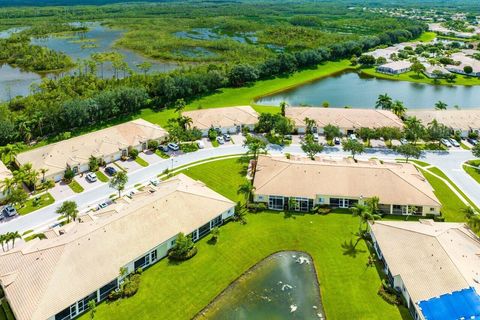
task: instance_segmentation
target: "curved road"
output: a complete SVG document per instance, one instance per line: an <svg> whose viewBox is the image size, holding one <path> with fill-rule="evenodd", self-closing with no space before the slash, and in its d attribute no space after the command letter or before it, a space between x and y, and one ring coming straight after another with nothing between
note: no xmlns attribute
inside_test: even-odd
<svg viewBox="0 0 480 320"><path fill-rule="evenodd" d="M55 211L60 204L67 200L72 200L78 203L80 211L85 210L90 206L106 200L116 190L110 189L107 183L72 196L28 214L0 224L0 235L9 231L24 231L48 226L56 222L58 217ZM449 152L428 152L424 154L422 160L440 168L473 202L480 206L480 186L476 181L463 171L462 166L463 162L473 158L471 152L466 150L453 150ZM168 159L159 162L137 170L129 174L129 181L126 187L127 192L136 184L148 182L166 169L170 169L214 157L225 156L245 153L246 149L239 145L229 145L216 148L203 149L193 153L189 153ZM373 156L383 159L394 159L400 156L389 150L368 149L366 153L356 158L367 159ZM270 154L290 153L295 154L304 154L299 145L293 145L283 148L272 145L268 147ZM339 157L349 155L339 148L329 147L321 154Z"/></svg>

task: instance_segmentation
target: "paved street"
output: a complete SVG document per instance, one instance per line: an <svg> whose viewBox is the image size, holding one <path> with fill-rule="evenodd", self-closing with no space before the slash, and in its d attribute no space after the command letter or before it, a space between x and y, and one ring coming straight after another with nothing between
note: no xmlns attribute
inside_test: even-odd
<svg viewBox="0 0 480 320"><path fill-rule="evenodd" d="M63 198L52 205L9 221L0 225L0 234L10 231L23 231L54 223L57 221L58 216L55 212L56 208L65 200L75 200L81 210L105 200L116 191L105 184L98 184L79 194L73 194ZM139 183L145 183L154 178L166 169L170 169L213 157L240 154L246 151L239 142L215 148L203 149L193 153L184 154L168 159L163 159L151 164L147 167L141 167L137 170L129 173L129 180L126 191ZM421 160L432 164L440 168L456 184L460 187L471 200L480 206L480 189L478 184L467 174L462 169L462 162L474 158L469 150L454 150L450 152L428 152ZM358 159L367 159L373 156L383 159L394 159L400 157L388 149L382 150L376 150L370 149ZM299 145L292 145L285 148L274 146L269 146L269 154L289 153L294 154L304 154ZM340 149L342 148L328 147L322 154L338 157L349 155Z"/></svg>

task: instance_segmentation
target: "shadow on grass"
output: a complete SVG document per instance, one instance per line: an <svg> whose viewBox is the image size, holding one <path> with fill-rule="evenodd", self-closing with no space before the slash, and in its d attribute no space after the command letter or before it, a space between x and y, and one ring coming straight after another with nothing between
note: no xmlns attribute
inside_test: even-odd
<svg viewBox="0 0 480 320"><path fill-rule="evenodd" d="M207 241L207 244L212 245L216 245L218 241L218 238L212 237Z"/></svg>
<svg viewBox="0 0 480 320"><path fill-rule="evenodd" d="M350 242L344 241L344 242L341 246L343 250L343 255L347 255L353 257L351 258L356 258L357 255L366 252L366 250L362 250L357 248L357 243L354 243L353 240L348 241Z"/></svg>

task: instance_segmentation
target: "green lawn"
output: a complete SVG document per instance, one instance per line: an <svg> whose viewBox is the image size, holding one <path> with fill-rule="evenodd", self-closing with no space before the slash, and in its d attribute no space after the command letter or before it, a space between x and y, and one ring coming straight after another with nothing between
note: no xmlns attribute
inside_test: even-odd
<svg viewBox="0 0 480 320"><path fill-rule="evenodd" d="M143 167L147 167L149 164L148 162L143 159L139 157L136 157L135 160L137 163Z"/></svg>
<svg viewBox="0 0 480 320"><path fill-rule="evenodd" d="M164 159L166 159L170 158L170 156L164 152L160 150L156 149L158 150L155 150L155 154Z"/></svg>
<svg viewBox="0 0 480 320"><path fill-rule="evenodd" d="M422 161L416 160L409 160L409 161L414 163L422 167L426 167L430 165L431 164Z"/></svg>
<svg viewBox="0 0 480 320"><path fill-rule="evenodd" d="M26 201L25 205L21 208L17 208L17 211L19 215L25 215L39 209L47 206L53 203L54 203L54 198L49 194L51 193L46 193L38 197L33 197ZM38 198L40 199L36 200L34 200Z"/></svg>
<svg viewBox="0 0 480 320"><path fill-rule="evenodd" d="M417 39L415 40L422 42L430 42L436 38L436 33L432 32L423 32L421 36Z"/></svg>
<svg viewBox="0 0 480 320"><path fill-rule="evenodd" d="M99 170L98 169L95 173L99 181L103 182L105 183L109 181L109 179L104 173Z"/></svg>
<svg viewBox="0 0 480 320"><path fill-rule="evenodd" d="M462 142L460 142L460 145L462 149L467 150L471 150L471 148L467 146L467 145Z"/></svg>
<svg viewBox="0 0 480 320"><path fill-rule="evenodd" d="M433 84L433 79L431 79L422 74L418 75L413 72L407 72L402 74L396 75L392 75L376 72L375 68L365 68L360 70L362 73L379 78L391 80L406 81L418 83L424 83ZM447 82L446 80L442 79L439 80L438 85L466 85L464 86L480 85L480 79L476 77L470 77L461 75L457 75L457 78L452 82Z"/></svg>
<svg viewBox="0 0 480 320"><path fill-rule="evenodd" d="M466 165L463 165L463 169L474 179L479 183L480 183L480 173L479 169L474 168Z"/></svg>
<svg viewBox="0 0 480 320"><path fill-rule="evenodd" d="M77 181L73 180L67 185L76 193L80 193L84 191L84 189Z"/></svg>
<svg viewBox="0 0 480 320"><path fill-rule="evenodd" d="M192 260L179 264L170 264L166 258L143 273L140 288L136 296L109 304L104 303L98 306L95 319L190 319L213 299L213 298L250 267L272 253L282 250L300 250L310 253L314 260L319 279L324 307L329 319L409 319L408 312L384 302L377 294L380 283L380 277L375 268L367 268L368 252L366 245L362 241L354 251L349 244L355 240L352 234L358 229L358 220L349 214L309 215L287 215L277 212L265 212L246 216L248 223L244 225L233 222L221 227L219 241L216 245L207 244L209 236L198 243L199 253ZM208 186L233 200L241 199L236 190L244 180L246 162L238 159L220 160L185 169L184 173L195 179L203 180ZM80 319L89 319L88 313Z"/></svg>

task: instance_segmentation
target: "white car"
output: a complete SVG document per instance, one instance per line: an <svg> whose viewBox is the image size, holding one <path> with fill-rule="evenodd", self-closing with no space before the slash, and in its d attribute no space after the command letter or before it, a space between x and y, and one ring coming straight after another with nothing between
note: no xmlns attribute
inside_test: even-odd
<svg viewBox="0 0 480 320"><path fill-rule="evenodd" d="M452 147L452 145L448 139L441 139L441 143L445 146L448 147Z"/></svg>
<svg viewBox="0 0 480 320"><path fill-rule="evenodd" d="M97 177L95 173L91 172L86 175L86 179L90 182L92 182L92 183L97 181Z"/></svg>
<svg viewBox="0 0 480 320"><path fill-rule="evenodd" d="M169 148L173 151L178 151L179 149L179 148L178 144L174 143L169 143L168 145L168 149Z"/></svg>
<svg viewBox="0 0 480 320"><path fill-rule="evenodd" d="M400 139L400 143L403 145L408 144L408 142L405 138L401 138L403 139Z"/></svg>
<svg viewBox="0 0 480 320"><path fill-rule="evenodd" d="M349 139L352 140L357 140L357 138L355 134L350 134Z"/></svg>
<svg viewBox="0 0 480 320"><path fill-rule="evenodd" d="M316 143L317 142L319 141L319 137L318 133L313 133L313 139Z"/></svg>
<svg viewBox="0 0 480 320"><path fill-rule="evenodd" d="M223 137L222 136L218 136L216 139L218 143L222 145L223 143L224 145L225 141Z"/></svg>
<svg viewBox="0 0 480 320"><path fill-rule="evenodd" d="M197 144L198 148L200 149L204 149L205 147L205 143L203 141L199 140L198 139Z"/></svg>
<svg viewBox="0 0 480 320"><path fill-rule="evenodd" d="M451 144L455 147L460 147L460 145L457 140L456 140L452 138L449 139L449 140Z"/></svg>

